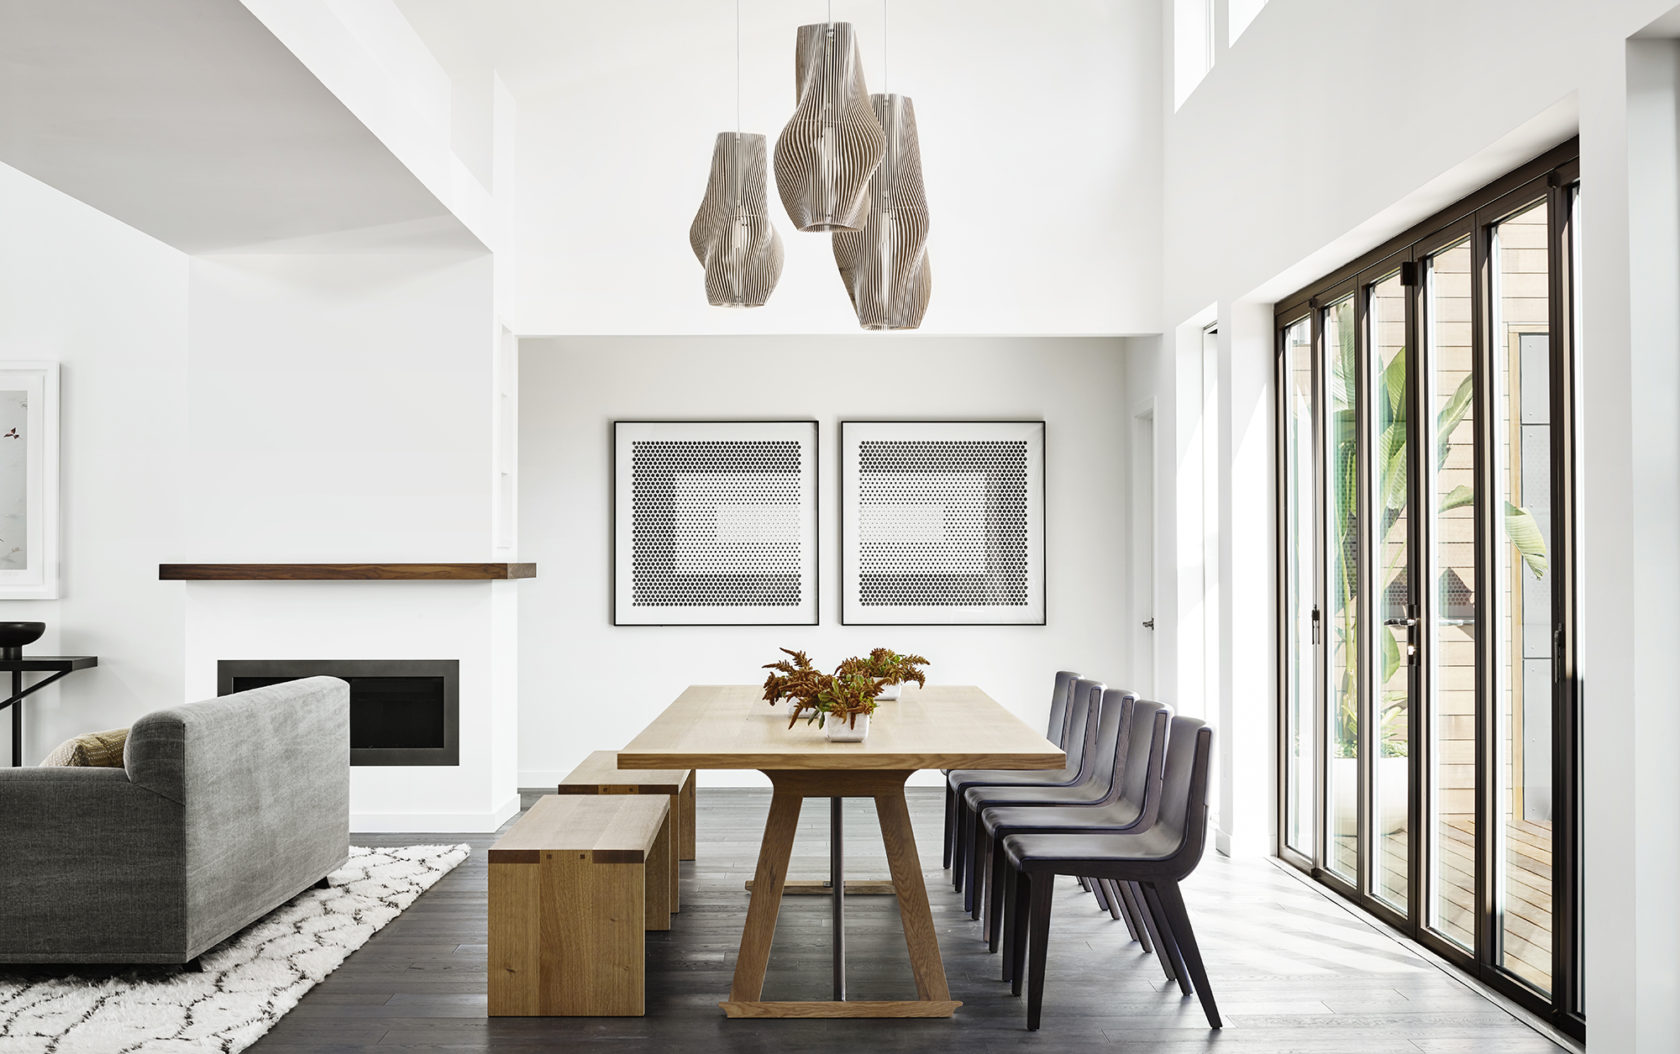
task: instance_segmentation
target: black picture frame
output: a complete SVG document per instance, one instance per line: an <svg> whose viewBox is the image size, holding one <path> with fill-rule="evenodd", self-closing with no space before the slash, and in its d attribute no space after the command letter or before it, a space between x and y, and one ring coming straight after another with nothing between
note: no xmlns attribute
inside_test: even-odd
<svg viewBox="0 0 1680 1054"><path fill-rule="evenodd" d="M990 626L1043 627L1048 625L1049 600L1048 579L1049 536L1048 531L1048 423L1042 418L844 418L838 422L836 475L840 493L841 516L837 535L840 553L841 593L839 620L842 625L900 626ZM1037 620L1017 620L964 618L912 620L864 620L848 616L847 596L856 588L851 576L854 569L848 566L845 526L847 505L854 499L848 489L847 429L859 425L950 426L1035 426L1039 429L1038 502L1041 539L1036 570L1040 600Z"/></svg>
<svg viewBox="0 0 1680 1054"><path fill-rule="evenodd" d="M822 478L821 469L820 422L814 418L622 418L611 420L608 448L609 506L609 621L614 627L725 626L758 627L819 625L821 617L821 548L820 543ZM620 582L619 475L620 428L624 426L662 426L707 426L804 425L810 428L811 483L810 500L811 571L809 585L811 593L810 616L805 620L777 621L711 619L648 621L624 621L619 612Z"/></svg>

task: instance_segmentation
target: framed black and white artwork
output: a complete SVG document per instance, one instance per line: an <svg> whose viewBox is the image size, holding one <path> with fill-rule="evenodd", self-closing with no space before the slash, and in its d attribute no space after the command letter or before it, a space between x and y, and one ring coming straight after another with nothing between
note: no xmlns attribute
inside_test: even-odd
<svg viewBox="0 0 1680 1054"><path fill-rule="evenodd" d="M55 361L0 362L0 599L52 599L59 598L59 365Z"/></svg>
<svg viewBox="0 0 1680 1054"><path fill-rule="evenodd" d="M846 624L1045 624L1044 421L905 422L843 421L840 434L842 622Z"/></svg>
<svg viewBox="0 0 1680 1054"><path fill-rule="evenodd" d="M627 421L614 421L614 597L614 625L812 625L818 623L817 421Z"/></svg>

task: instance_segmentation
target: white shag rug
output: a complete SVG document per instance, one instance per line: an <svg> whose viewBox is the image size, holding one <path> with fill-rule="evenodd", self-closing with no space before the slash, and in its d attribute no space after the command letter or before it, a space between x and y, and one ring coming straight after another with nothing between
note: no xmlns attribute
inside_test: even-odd
<svg viewBox="0 0 1680 1054"><path fill-rule="evenodd" d="M470 853L467 845L422 845L379 849L352 847L346 865L329 876L330 887L301 894L202 957L203 972L194 973L142 967L104 978L76 977L26 980L0 973L0 1054L237 1054L262 1036L312 988Z"/></svg>

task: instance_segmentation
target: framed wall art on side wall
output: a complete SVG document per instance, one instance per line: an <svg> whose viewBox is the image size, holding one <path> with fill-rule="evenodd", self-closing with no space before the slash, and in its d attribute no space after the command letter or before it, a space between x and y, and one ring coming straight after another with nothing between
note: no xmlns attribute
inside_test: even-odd
<svg viewBox="0 0 1680 1054"><path fill-rule="evenodd" d="M818 622L817 429L816 421L624 421L614 421L613 624L618 625L813 625Z"/></svg>
<svg viewBox="0 0 1680 1054"><path fill-rule="evenodd" d="M0 362L0 599L56 599L59 595L59 365L55 362Z"/></svg>
<svg viewBox="0 0 1680 1054"><path fill-rule="evenodd" d="M894 421L845 421L841 423L840 470L842 497L841 552L843 587L841 613L844 624L1044 624L1045 620L1044 421L906 422Z"/></svg>

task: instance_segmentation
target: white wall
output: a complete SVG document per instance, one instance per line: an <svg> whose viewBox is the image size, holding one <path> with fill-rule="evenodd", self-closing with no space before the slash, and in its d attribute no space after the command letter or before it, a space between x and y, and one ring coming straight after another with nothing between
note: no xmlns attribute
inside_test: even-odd
<svg viewBox="0 0 1680 1054"><path fill-rule="evenodd" d="M183 562L448 562L492 559L495 372L499 330L493 319L493 266L489 254L435 253L196 257L190 266L190 492L186 527L171 559ZM363 767L352 772L352 825L355 830L493 830L517 805L511 756L517 731L516 685L496 669L510 664L518 630L504 593L517 583L201 583L177 586L186 596L185 672L190 693L214 694L216 660L235 658L455 658L461 661L461 756L458 768Z"/></svg>
<svg viewBox="0 0 1680 1054"><path fill-rule="evenodd" d="M487 560L490 546L491 391L495 333L491 317L491 263L488 254L438 253L196 257L191 265L191 478L187 531L177 558L185 562Z"/></svg>
<svg viewBox="0 0 1680 1054"><path fill-rule="evenodd" d="M884 50L889 88L915 100L932 225L933 297L922 328L929 333L1046 334L1150 333L1159 330L1161 56L1155 0L1068 0L1054 4L933 0L893 6L885 42L879 3L844 0L833 5L833 18L857 23L870 89L881 91ZM608 5L516 3L513 25L541 43L533 57L504 56L502 70L519 96L522 128L517 166L520 203L518 330L529 334L854 333L858 329L833 263L830 237L794 231L772 188L772 214L788 253L783 278L767 306L749 312L710 309L686 233L702 196L715 133L736 128L734 9L729 4L628 0ZM823 17L824 7L750 0L742 5L743 129L776 138L791 113L796 25Z"/></svg>
<svg viewBox="0 0 1680 1054"><path fill-rule="evenodd" d="M0 168L0 360L56 359L61 365L62 598L56 601L0 601L0 620L45 621L48 635L27 650L39 654L97 654L102 666L75 674L27 701L24 761L32 765L61 740L91 729L121 727L152 708L180 703L183 604L178 588L156 581L156 565L168 555L180 531L186 476L182 463L186 443L187 259L182 254L4 165ZM0 758L10 763L10 711L0 718Z"/></svg>
<svg viewBox="0 0 1680 1054"><path fill-rule="evenodd" d="M1253 479L1242 467L1270 461L1270 405L1270 303L1579 130L1584 206L1584 341L1582 363L1582 663L1589 725L1584 756L1587 984L1591 1050L1669 1051L1680 1025L1680 910L1670 888L1680 835L1674 819L1680 784L1668 747L1677 736L1670 643L1680 634L1680 544L1671 511L1680 447L1671 426L1677 401L1672 366L1680 340L1672 317L1673 283L1629 283L1629 275L1673 274L1673 226L1652 226L1672 213L1675 87L1663 55L1630 58L1628 38L1667 10L1673 0L1603 0L1592 5L1546 0L1522 4L1428 0L1406 5L1271 0L1165 126L1165 313L1172 326L1213 300L1220 304L1222 353L1231 369L1223 473ZM1273 564L1268 534L1230 532L1221 586L1233 611L1271 611L1270 577L1244 576L1241 569ZM1270 690L1247 693L1230 677L1222 708L1258 728L1275 704ZM1272 794L1269 773L1256 769L1240 779L1253 799ZM1233 490L1227 517L1251 517L1254 503Z"/></svg>
<svg viewBox="0 0 1680 1054"><path fill-rule="evenodd" d="M1125 587L1127 434L1126 340L1063 338L552 338L521 341L521 555L551 570L520 586L521 664L520 785L551 785L591 750L621 747L689 683L756 683L779 645L807 649L823 665L879 645L929 656L932 677L946 683L977 683L1035 726L1046 720L1052 673L1065 667L1124 684L1130 614ZM1047 423L1048 625L1041 627L859 627L838 625L837 492L835 462L839 419L853 417L1043 417ZM769 417L814 418L820 422L821 625L811 627L614 627L610 625L610 422L616 418ZM746 781L756 777L703 773L705 781Z"/></svg>

